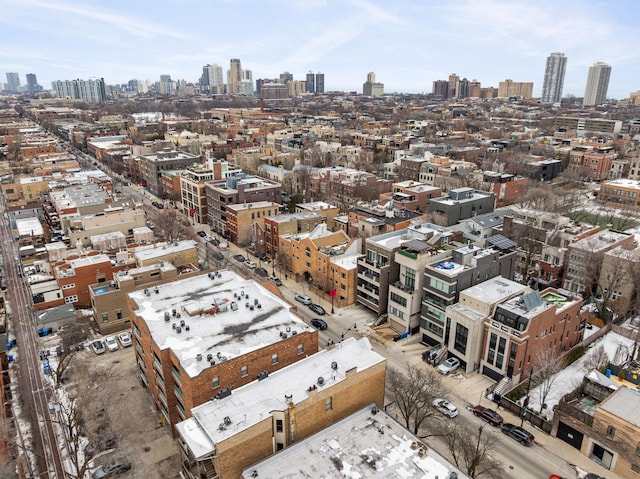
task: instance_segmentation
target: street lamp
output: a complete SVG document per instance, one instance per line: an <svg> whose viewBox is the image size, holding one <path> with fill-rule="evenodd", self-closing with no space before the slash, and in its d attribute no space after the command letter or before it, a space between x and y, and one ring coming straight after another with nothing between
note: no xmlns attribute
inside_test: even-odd
<svg viewBox="0 0 640 479"><path fill-rule="evenodd" d="M330 293L331 301L331 314L335 314L334 307L334 298L336 293L335 288L335 278L334 280L335 274L335 270L336 269L332 268L332 285Z"/></svg>

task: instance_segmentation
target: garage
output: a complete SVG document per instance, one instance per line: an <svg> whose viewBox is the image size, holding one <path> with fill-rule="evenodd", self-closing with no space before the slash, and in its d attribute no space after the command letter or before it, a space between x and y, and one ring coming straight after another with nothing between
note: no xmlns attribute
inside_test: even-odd
<svg viewBox="0 0 640 479"><path fill-rule="evenodd" d="M583 441L584 435L570 426L560 421L558 427L556 437L562 440L580 451Z"/></svg>

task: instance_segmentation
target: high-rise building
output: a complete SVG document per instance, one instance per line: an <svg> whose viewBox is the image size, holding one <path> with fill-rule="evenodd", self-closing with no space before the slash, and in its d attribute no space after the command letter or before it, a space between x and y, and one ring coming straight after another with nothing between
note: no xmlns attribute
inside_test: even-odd
<svg viewBox="0 0 640 479"><path fill-rule="evenodd" d="M28 92L32 93L42 91L42 86L41 86L37 83L37 79L35 74L31 73L26 74L27 88Z"/></svg>
<svg viewBox="0 0 640 479"><path fill-rule="evenodd" d="M315 74L311 71L310 71L306 74L307 92L311 93L315 93L316 89L315 88Z"/></svg>
<svg viewBox="0 0 640 479"><path fill-rule="evenodd" d="M611 66L602 62L596 62L589 69L583 104L585 106L592 106L602 104L606 99L609 80L611 72Z"/></svg>
<svg viewBox="0 0 640 479"><path fill-rule="evenodd" d="M230 59L230 68L228 72L227 85L227 94L234 94L238 93L239 89L238 84L242 77L242 72L241 63L239 59Z"/></svg>
<svg viewBox="0 0 640 479"><path fill-rule="evenodd" d="M102 102L106 101L106 91L104 79L100 79L80 80L80 79L69 81L56 81L52 82L52 89L59 98L64 98L77 99L92 103Z"/></svg>
<svg viewBox="0 0 640 479"><path fill-rule="evenodd" d="M289 72L286 71L280 74L280 79L283 80L285 81L283 82L293 81L293 74L292 74Z"/></svg>
<svg viewBox="0 0 640 479"><path fill-rule="evenodd" d="M323 93L325 92L324 79L324 73L318 72L315 76L315 92L318 93Z"/></svg>
<svg viewBox="0 0 640 479"><path fill-rule="evenodd" d="M375 82L376 78L374 71L367 74L367 81L363 85L363 96L370 96L375 97L384 95L384 84Z"/></svg>
<svg viewBox="0 0 640 479"><path fill-rule="evenodd" d="M552 52L548 58L547 56L541 100L544 103L559 103L561 100L567 59L563 53L558 52Z"/></svg>
<svg viewBox="0 0 640 479"><path fill-rule="evenodd" d="M221 66L214 64L208 64L203 66L203 73L200 80L200 84L202 91L215 94L223 93L223 87L224 83L223 76L223 70Z"/></svg>
<svg viewBox="0 0 640 479"><path fill-rule="evenodd" d="M516 97L531 98L533 91L533 82L515 82L509 78L504 81L499 83L498 93L498 97L506 98L511 97Z"/></svg>
<svg viewBox="0 0 640 479"><path fill-rule="evenodd" d="M449 82L446 80L435 80L433 84L432 92L434 96L444 99L448 98L448 92Z"/></svg>
<svg viewBox="0 0 640 479"><path fill-rule="evenodd" d="M453 73L449 76L448 85L448 94L447 98L452 98L457 97L458 90L458 86L460 79L460 77L454 73Z"/></svg>
<svg viewBox="0 0 640 479"><path fill-rule="evenodd" d="M19 74L15 72L7 72L6 75L7 80L6 89L9 92L18 92L20 88L20 83Z"/></svg>

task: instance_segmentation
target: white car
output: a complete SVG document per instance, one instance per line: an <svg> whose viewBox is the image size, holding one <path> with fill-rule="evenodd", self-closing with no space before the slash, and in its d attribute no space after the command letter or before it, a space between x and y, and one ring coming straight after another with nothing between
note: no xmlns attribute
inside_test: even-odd
<svg viewBox="0 0 640 479"><path fill-rule="evenodd" d="M456 370L460 366L460 362L457 358L451 357L445 361L437 367L437 371L445 375L447 375Z"/></svg>
<svg viewBox="0 0 640 479"><path fill-rule="evenodd" d="M91 342L91 347L96 355L104 354L106 350L105 345L102 339L98 339Z"/></svg>
<svg viewBox="0 0 640 479"><path fill-rule="evenodd" d="M438 398L433 401L433 406L439 411L450 418L454 418L458 415L458 411L457 407L448 401L447 400Z"/></svg>
<svg viewBox="0 0 640 479"><path fill-rule="evenodd" d="M248 260L244 262L245 266L251 269L255 269L257 266L255 262Z"/></svg>
<svg viewBox="0 0 640 479"><path fill-rule="evenodd" d="M131 346L132 344L131 334L128 332L123 332L119 334L118 335L118 340L123 348Z"/></svg>
<svg viewBox="0 0 640 479"><path fill-rule="evenodd" d="M115 351L119 349L118 342L117 342L115 337L113 336L106 336L104 340L106 344L107 349L110 351Z"/></svg>
<svg viewBox="0 0 640 479"><path fill-rule="evenodd" d="M303 304L308 306L308 305L312 304L312 299L310 296L303 294L296 294L295 299L297 301Z"/></svg>

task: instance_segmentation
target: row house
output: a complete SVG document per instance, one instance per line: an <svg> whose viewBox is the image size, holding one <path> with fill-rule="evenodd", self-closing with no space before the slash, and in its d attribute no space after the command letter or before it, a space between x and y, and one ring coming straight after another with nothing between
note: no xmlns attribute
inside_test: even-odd
<svg viewBox="0 0 640 479"><path fill-rule="evenodd" d="M321 214L308 212L299 212L274 215L264 218L264 228L259 230L257 252L265 253L269 258L276 259L280 251L280 243L279 239L280 235L293 235L310 232L315 229L318 225L327 221L327 218Z"/></svg>
<svg viewBox="0 0 640 479"><path fill-rule="evenodd" d="M568 254L563 281L563 288L586 297L600 293L596 289L598 282L602 263L605 253L619 247L629 250L635 248L635 239L633 235L614 231L606 229L568 245Z"/></svg>
<svg viewBox="0 0 640 479"><path fill-rule="evenodd" d="M228 177L224 180L209 182L205 184L207 211L207 222L213 231L221 235L227 235L227 209L229 205L260 202L282 203L281 184L261 178L242 173Z"/></svg>
<svg viewBox="0 0 640 479"><path fill-rule="evenodd" d="M309 188L311 194L317 197L323 198L332 203L340 205L344 211L357 201L362 199L371 200L378 198L382 194L391 191L392 181L379 178L373 174L349 168L339 167L322 168L317 170L316 174L310 177L310 183Z"/></svg>
<svg viewBox="0 0 640 479"><path fill-rule="evenodd" d="M640 471L640 426L637 415L640 408L640 396L637 392L635 385L612 377L610 378L596 370L592 370L583 378L582 383L578 388L561 399L554 411L551 435L565 442L596 463L624 479L636 479Z"/></svg>
<svg viewBox="0 0 640 479"><path fill-rule="evenodd" d="M447 197L434 198L430 200L430 212L440 218L444 226L449 226L457 224L461 220L470 218L476 215L484 214L493 212L495 208L496 197L495 194L476 190L472 188L465 187L461 188L452 189Z"/></svg>
<svg viewBox="0 0 640 479"><path fill-rule="evenodd" d="M323 201L314 201L316 202L295 203L295 212L306 213L316 213L321 215L326 218L327 227L330 231L334 231L336 229L335 220L340 214L340 207L334 205Z"/></svg>
<svg viewBox="0 0 640 479"><path fill-rule="evenodd" d="M499 235L487 238L487 245L483 248L471 244L455 249L443 257L437 257L427 265L422 272L423 276L422 308L420 324L421 340L425 344L433 346L438 344L447 345L451 342L455 328L448 319L446 311L448 307L456 304L459 300L460 292L480 283L499 276L509 280L513 279L515 263L515 243Z"/></svg>
<svg viewBox="0 0 640 479"><path fill-rule="evenodd" d="M87 139L86 143L88 152L96 158L99 162L104 163L107 153L116 151L119 152L126 151L130 155L131 151L132 140L126 135L119 135L115 136L95 136Z"/></svg>
<svg viewBox="0 0 640 479"><path fill-rule="evenodd" d="M429 212L429 203L432 198L438 198L442 196L442 192L439 188L421 183L411 180L405 181L392 184L392 192L381 195L379 199L383 204L392 201L394 207L420 212Z"/></svg>
<svg viewBox="0 0 640 479"><path fill-rule="evenodd" d="M462 240L462 235L435 225L425 224L416 224L402 230L382 234L365 238L364 253L358 260L357 273L357 302L374 313L376 318L387 317L388 311L390 286L400 280L400 266L395 260L397 251L406 243L412 241L419 241L430 245L434 248L442 249L453 243ZM399 332L406 330L401 328Z"/></svg>
<svg viewBox="0 0 640 479"><path fill-rule="evenodd" d="M260 245L261 236L260 232L265 229L264 222L266 218L279 213L280 209L280 204L268 201L258 201L254 202L226 205L226 222L225 237L230 241L242 247L246 247L250 246L256 252L263 249L264 245Z"/></svg>
<svg viewBox="0 0 640 479"><path fill-rule="evenodd" d="M163 197L164 193L162 189L161 176L162 171L167 170L179 170L184 169L194 164L199 164L200 160L199 156L180 151L165 149L159 152L139 156L138 160L140 164L141 182L142 186L146 187L152 194L158 197Z"/></svg>
<svg viewBox="0 0 640 479"><path fill-rule="evenodd" d="M238 388L259 379L267 378L276 371L291 365L318 351L318 333L295 314L290 304L252 280L246 279L229 270L218 270L161 283L128 293L127 301L133 334L134 351L140 379L147 389L164 424L174 425L198 414L196 408L203 404L211 404L221 413L224 398L232 394L236 397Z"/></svg>
<svg viewBox="0 0 640 479"><path fill-rule="evenodd" d="M321 223L311 232L294 233L286 235L279 235L280 252L285 270L294 277L297 282L303 281L316 291L318 295L328 294L332 289L336 289L335 302L336 307L344 307L355 302L356 265L359 246L359 242L350 238L342 231L332 232L328 231L326 224Z"/></svg>
<svg viewBox="0 0 640 479"><path fill-rule="evenodd" d="M208 216L208 212L205 187L206 183L214 179L214 173L212 169L205 165L192 165L181 171L179 177L180 185L179 189L180 195L180 208L183 214L193 219L194 222L200 224L205 223Z"/></svg>
<svg viewBox="0 0 640 479"><path fill-rule="evenodd" d="M617 157L617 153L613 146L602 146L598 147L581 145L575 147L570 151L567 169L580 174L582 169L589 171L592 180L597 181L602 181L613 178L612 173L612 163Z"/></svg>
<svg viewBox="0 0 640 479"><path fill-rule="evenodd" d="M413 223L426 220L426 214L394 207L391 201L384 204L375 201L370 203L359 201L348 211L348 234L353 237L357 236L362 237L370 237L394 231L398 231L406 229Z"/></svg>
<svg viewBox="0 0 640 479"><path fill-rule="evenodd" d="M386 360L374 351L366 338L360 339L348 338L340 343L303 359L264 378L234 390L231 398L227 397L205 403L191 411L191 417L176 426L182 462L182 475L188 479L219 479L238 478L246 468L294 445L356 412L373 404L380 408L384 400Z"/></svg>
<svg viewBox="0 0 640 479"><path fill-rule="evenodd" d="M497 305L494 312L484 323L484 339L480 365L480 369L483 374L495 380L500 380L505 377L517 384L532 373L539 365L541 358L558 357L582 341L588 315L587 311L582 309L583 299L567 291L548 288L540 292L536 290L524 293L506 300Z"/></svg>

